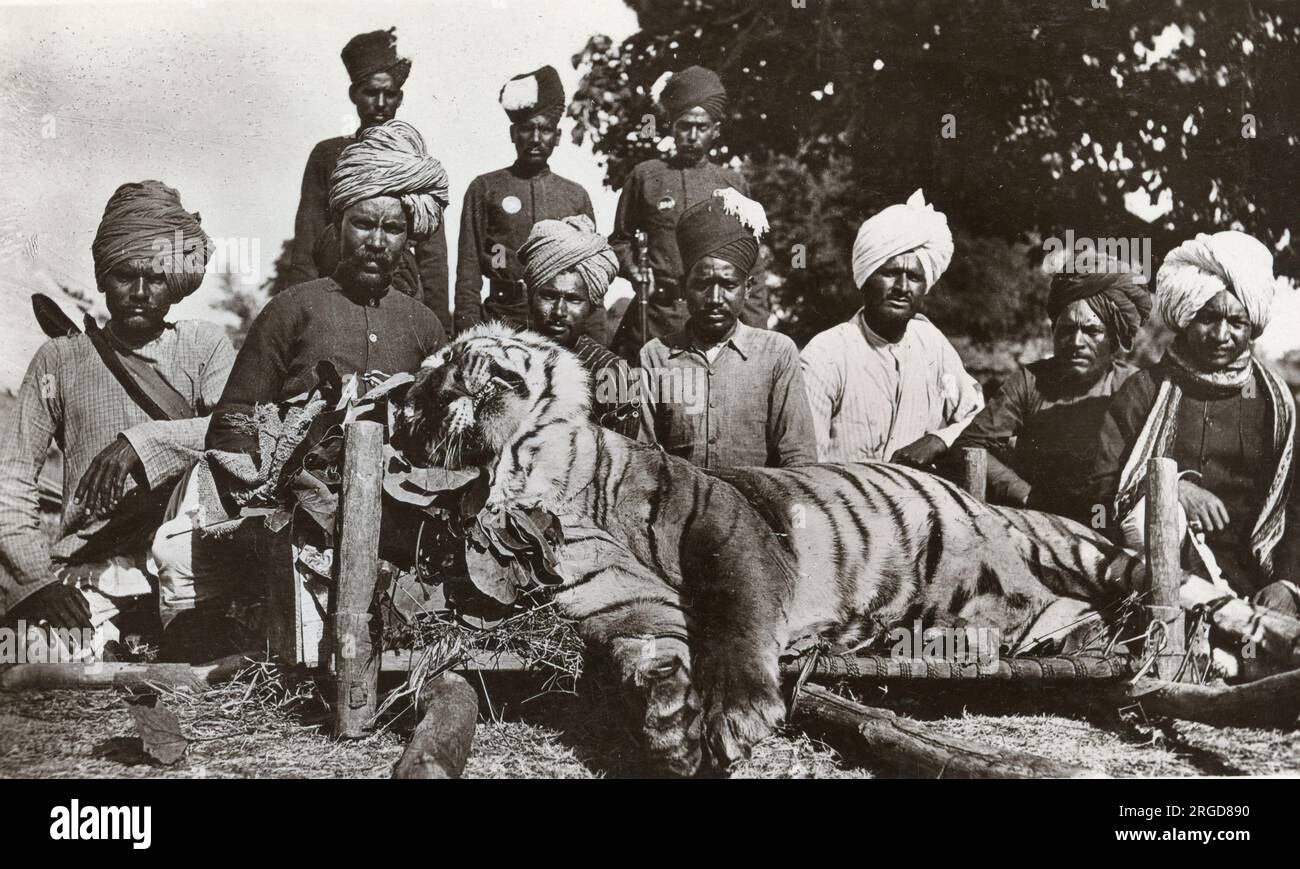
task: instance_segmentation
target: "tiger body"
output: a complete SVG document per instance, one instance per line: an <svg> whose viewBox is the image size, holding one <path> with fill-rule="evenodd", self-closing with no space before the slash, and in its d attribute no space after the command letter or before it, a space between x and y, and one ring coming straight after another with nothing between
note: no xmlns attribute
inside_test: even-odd
<svg viewBox="0 0 1300 869"><path fill-rule="evenodd" d="M772 729L784 713L779 687L779 656L793 640L813 634L850 646L896 623L993 628L1015 641L1027 637L1044 611L1063 599L1078 602L1072 612L1105 606L1141 586L1143 562L1083 526L1047 514L988 507L949 483L928 474L884 463L704 471L682 460L599 427L587 419L585 374L572 355L539 337L491 324L459 338L421 373L407 402L415 426L431 429L432 461L455 455L488 467L492 477L486 510L539 506L559 516L565 540L555 551L565 579L554 600L588 642L608 651L624 681L647 691L644 729L650 754L675 772L690 772L700 764L699 741L716 763L733 761Z"/></svg>

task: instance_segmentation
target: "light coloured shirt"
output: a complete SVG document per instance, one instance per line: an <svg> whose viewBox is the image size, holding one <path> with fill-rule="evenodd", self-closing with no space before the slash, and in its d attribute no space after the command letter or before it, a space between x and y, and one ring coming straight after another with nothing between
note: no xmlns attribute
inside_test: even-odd
<svg viewBox="0 0 1300 869"><path fill-rule="evenodd" d="M729 340L715 347L712 357L690 337L689 326L665 338L652 340L641 349L642 405L640 441L660 444L667 452L707 469L743 466L783 467L815 462L812 428L800 375L797 348L788 336L739 323Z"/></svg>
<svg viewBox="0 0 1300 869"><path fill-rule="evenodd" d="M89 516L72 500L75 490L94 458L119 435L130 442L141 461L149 489L164 494L200 457L212 407L217 403L234 360L234 352L221 326L202 321L181 321L167 326L157 339L131 352L152 364L162 377L191 403L199 417L173 421L154 421L130 398L84 334L47 341L34 356L0 435L0 584L0 614L54 580L54 562L69 563L88 536L105 527L106 518ZM59 539L51 546L42 527L37 497L37 478L52 440L58 443L64 454L63 506Z"/></svg>
<svg viewBox="0 0 1300 869"><path fill-rule="evenodd" d="M941 332L925 316L916 315L896 345L870 330L860 309L850 320L814 336L801 353L801 365L814 425L819 462L888 461L896 451L931 433L950 446L985 403L978 383L966 372L958 354Z"/></svg>

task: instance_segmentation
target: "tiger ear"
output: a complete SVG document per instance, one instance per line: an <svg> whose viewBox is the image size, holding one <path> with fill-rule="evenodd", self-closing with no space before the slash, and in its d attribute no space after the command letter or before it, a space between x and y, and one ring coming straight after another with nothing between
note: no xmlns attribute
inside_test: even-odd
<svg viewBox="0 0 1300 869"><path fill-rule="evenodd" d="M435 370L443 366L450 360L452 353L452 348L447 346L425 358L420 365L420 371L431 370Z"/></svg>

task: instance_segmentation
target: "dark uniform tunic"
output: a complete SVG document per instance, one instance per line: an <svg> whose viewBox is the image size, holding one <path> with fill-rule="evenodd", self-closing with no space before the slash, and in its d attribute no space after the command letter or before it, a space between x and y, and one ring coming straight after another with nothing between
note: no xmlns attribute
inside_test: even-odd
<svg viewBox="0 0 1300 869"><path fill-rule="evenodd" d="M354 373L382 372L386 374L417 370L421 362L447 342L439 319L425 306L392 288L377 298L360 299L347 293L333 278L322 278L290 288L272 298L257 316L238 354L208 430L207 448L255 453L256 437L240 430L238 416L249 416L256 404L283 401L304 392L316 385L316 366L327 359L344 379Z"/></svg>
<svg viewBox="0 0 1300 869"><path fill-rule="evenodd" d="M591 201L586 191L579 185L546 169L531 175L515 165L476 177L466 190L459 237L454 320L457 335L484 320L502 320L520 329L529 327L529 306L523 268L516 253L523 244L538 221L584 215L595 222ZM604 309L596 311L583 327L583 332L599 340L603 339ZM485 302L482 298L483 279L488 279L489 295Z"/></svg>
<svg viewBox="0 0 1300 869"><path fill-rule="evenodd" d="M1176 461L1180 472L1194 471L1201 475L1192 481L1221 499L1231 520L1223 531L1206 531L1206 541L1234 588L1244 593L1257 590L1268 581L1259 571L1250 552L1250 538L1280 460L1272 443L1273 421L1267 386L1256 377L1249 388L1225 391L1180 381L1183 393L1176 415L1176 431L1170 457ZM1122 469L1154 405L1160 385L1173 366L1163 363L1135 374L1117 391L1100 432L1091 488L1099 502L1110 503L1116 493ZM1300 507L1300 488L1293 485L1287 511L1287 528L1274 560L1276 578L1293 579L1295 540L1298 530L1293 523Z"/></svg>
<svg viewBox="0 0 1300 869"><path fill-rule="evenodd" d="M295 236L292 245L289 286L321 277L315 256L318 241L329 222L328 201L331 175L344 148L356 141L356 136L344 136L321 141L312 150L303 175L299 205L295 220ZM430 238L412 244L412 250L394 275L394 286L400 291L421 301L439 317L445 331L449 332L452 325L448 301L449 267L445 228L441 222Z"/></svg>
<svg viewBox="0 0 1300 869"><path fill-rule="evenodd" d="M658 158L638 164L629 175L619 200L614 227L609 239L620 260L620 275L633 281L636 266L634 246L634 234L639 228L647 234L649 265L655 276L655 296L649 300L647 315L650 336L643 339L635 300L628 308L610 347L628 360L636 360L641 345L651 338L665 338L678 332L685 326L688 313L679 291L683 268L676 240L677 222L687 207L712 196L715 189L732 187L748 197L749 189L744 177L732 169L710 163L698 167L680 168ZM768 308L765 292L757 286L752 289L741 319L746 325L766 329Z"/></svg>
<svg viewBox="0 0 1300 869"><path fill-rule="evenodd" d="M1012 374L955 441L952 455L957 456L961 447L979 447L988 451L988 500L992 503L1043 510L1086 522L1091 518L1090 505L1082 492L1095 455L1097 436L1112 396L1133 370L1116 364L1087 389L1079 390L1059 375L1057 360L1049 358L1025 365Z"/></svg>

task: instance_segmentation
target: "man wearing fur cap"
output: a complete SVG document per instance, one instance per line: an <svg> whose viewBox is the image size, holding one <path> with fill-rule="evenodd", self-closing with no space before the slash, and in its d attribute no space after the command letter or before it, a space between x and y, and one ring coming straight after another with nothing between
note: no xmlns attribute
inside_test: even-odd
<svg viewBox="0 0 1300 869"><path fill-rule="evenodd" d="M512 165L474 178L466 192L462 209L457 268L455 324L457 334L485 320L500 320L520 329L528 327L529 303L524 271L517 252L538 222L584 214L594 225L594 214L589 196L580 185L551 171L548 163L560 137L558 126L567 102L560 76L552 66L512 77L501 89L499 100L510 121L509 133L517 155ZM604 308L598 308L583 327L583 332L603 344ZM485 279L489 290L485 300L482 293Z"/></svg>
<svg viewBox="0 0 1300 869"><path fill-rule="evenodd" d="M748 197L749 189L744 177L731 168L713 163L710 155L718 143L727 105L727 94L717 73L695 65L661 78L662 91L657 98L672 136L673 150L669 157L651 159L637 165L628 177L620 197L610 241L620 260L620 274L629 280L644 286L650 276L643 274L634 242L637 231L645 232L647 243L646 261L654 281L654 295L648 299L647 322L649 334L643 336L635 301L628 309L610 346L614 351L633 361L644 343L653 338L667 337L682 328L689 315L681 290L684 267L678 248L676 226L683 213L695 203L709 200L716 189L731 187ZM740 319L751 327L766 328L769 309L763 289L755 286L749 294Z"/></svg>

